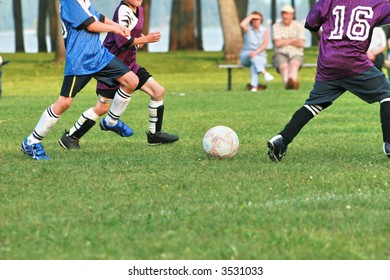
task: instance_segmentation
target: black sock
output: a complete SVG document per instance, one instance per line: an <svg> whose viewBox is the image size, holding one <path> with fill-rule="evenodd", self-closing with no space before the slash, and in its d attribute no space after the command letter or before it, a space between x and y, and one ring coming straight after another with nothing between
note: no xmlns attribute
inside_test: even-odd
<svg viewBox="0 0 390 280"><path fill-rule="evenodd" d="M92 120L88 119L87 118L84 122L71 136L73 136L79 139L86 133L94 126L96 122Z"/></svg>
<svg viewBox="0 0 390 280"><path fill-rule="evenodd" d="M304 106L303 106L295 112L290 121L280 133L283 137L283 141L285 145L287 145L293 141L293 140L298 134L303 127L315 116L309 109Z"/></svg>
<svg viewBox="0 0 390 280"><path fill-rule="evenodd" d="M157 119L156 128L156 132L161 131L162 127L163 118L164 112L164 105L162 105L157 108Z"/></svg>
<svg viewBox="0 0 390 280"><path fill-rule="evenodd" d="M386 101L380 104L380 115L383 138L383 141L389 143L390 143L390 102Z"/></svg>

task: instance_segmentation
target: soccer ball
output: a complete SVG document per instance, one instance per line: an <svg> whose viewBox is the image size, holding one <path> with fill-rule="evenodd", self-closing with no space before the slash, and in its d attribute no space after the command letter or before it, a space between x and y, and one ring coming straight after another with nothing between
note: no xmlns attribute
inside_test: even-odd
<svg viewBox="0 0 390 280"><path fill-rule="evenodd" d="M235 131L230 128L226 126L215 126L208 130L205 135L203 139L203 147L207 155L212 157L221 158L230 158L234 156L237 152L239 147L239 140L237 135Z"/></svg>

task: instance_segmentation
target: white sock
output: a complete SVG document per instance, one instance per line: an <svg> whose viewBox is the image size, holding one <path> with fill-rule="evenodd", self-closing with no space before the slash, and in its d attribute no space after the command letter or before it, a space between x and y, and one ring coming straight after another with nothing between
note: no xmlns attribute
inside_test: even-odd
<svg viewBox="0 0 390 280"><path fill-rule="evenodd" d="M84 112L80 117L76 123L70 128L69 135L71 135L77 131L84 123L87 119L89 119L93 121L96 121L99 117L93 110L93 108L90 108Z"/></svg>
<svg viewBox="0 0 390 280"><path fill-rule="evenodd" d="M39 121L31 135L27 137L28 143L29 145L41 142L43 138L47 135L59 119L59 116L54 113L52 109L52 105L51 105L44 111Z"/></svg>
<svg viewBox="0 0 390 280"><path fill-rule="evenodd" d="M149 131L154 134L156 131L156 124L158 120L157 112L157 108L163 105L163 100L159 101L150 100L149 105Z"/></svg>
<svg viewBox="0 0 390 280"><path fill-rule="evenodd" d="M119 88L116 93L112 102L112 104L108 113L106 117L105 116L106 124L109 126L115 126L118 121L120 117L125 111L129 104L131 100L132 94L127 94L129 93L124 92L122 88Z"/></svg>

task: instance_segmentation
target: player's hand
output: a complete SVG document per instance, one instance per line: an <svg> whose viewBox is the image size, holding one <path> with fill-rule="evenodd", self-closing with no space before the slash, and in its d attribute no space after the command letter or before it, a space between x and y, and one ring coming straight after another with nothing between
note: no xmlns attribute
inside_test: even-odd
<svg viewBox="0 0 390 280"><path fill-rule="evenodd" d="M130 29L124 27L118 24L115 29L114 32L116 34L121 35L125 37L129 37L130 35Z"/></svg>
<svg viewBox="0 0 390 280"><path fill-rule="evenodd" d="M368 51L367 54L368 58L372 61L375 61L375 56L372 52Z"/></svg>
<svg viewBox="0 0 390 280"><path fill-rule="evenodd" d="M147 35L146 36L148 42L151 43L155 42L159 42L161 38L161 33L157 31L158 32L152 32Z"/></svg>

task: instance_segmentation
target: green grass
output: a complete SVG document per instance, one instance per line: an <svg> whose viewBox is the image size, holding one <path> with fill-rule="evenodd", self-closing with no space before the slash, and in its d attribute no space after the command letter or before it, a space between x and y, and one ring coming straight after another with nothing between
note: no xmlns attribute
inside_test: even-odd
<svg viewBox="0 0 390 280"><path fill-rule="evenodd" d="M242 90L249 79L249 69L233 70L233 91L226 91L226 70L217 68L223 57L222 52L178 52L174 53L139 53L139 60L166 89L164 129L180 135L180 141L172 145L153 147L147 146L145 133L148 123L148 97L140 91L134 95L130 106L122 119L136 131L133 137L125 139L108 132L102 132L97 125L81 140L82 149L78 151L65 151L57 143L65 128L69 129L83 111L96 104L93 81L76 98L71 108L64 114L43 143L52 160L47 162L32 161L19 150L22 139L31 133L45 108L57 99L62 80L63 66L52 62L53 56L49 54L9 54L2 56L13 61L3 69L3 97L0 104L0 259L285 259L389 259L390 213L389 159L383 155L378 103L369 106L348 92L305 127L290 146L286 157L278 165L267 158L266 140L282 129L291 116L303 103L312 87L315 69L302 69L300 73L301 88L297 91L284 91L279 74L270 69L275 78L264 92L253 93ZM214 125L228 125L236 131L240 140L240 149L234 158L222 160L209 159L202 150L202 137ZM306 62L315 62L316 49L306 50Z"/></svg>

